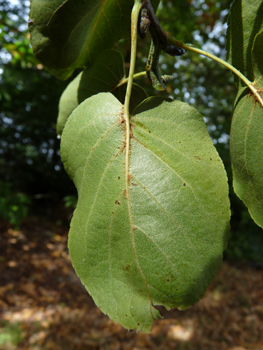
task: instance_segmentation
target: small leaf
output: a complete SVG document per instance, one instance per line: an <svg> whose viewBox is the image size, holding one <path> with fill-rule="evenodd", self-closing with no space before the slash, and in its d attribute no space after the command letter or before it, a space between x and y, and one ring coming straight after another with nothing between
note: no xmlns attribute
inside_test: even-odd
<svg viewBox="0 0 263 350"><path fill-rule="evenodd" d="M227 45L227 58L229 62L251 81L254 81L252 57L251 53L254 39L257 34L263 29L263 11L262 0L235 0L232 6L228 20ZM240 88L243 84L236 75L235 77L236 82Z"/></svg>
<svg viewBox="0 0 263 350"><path fill-rule="evenodd" d="M29 27L33 50L38 59L56 76L61 79L66 79L70 77L75 68L89 66L101 52L112 47L114 43L123 38L130 38L131 16L131 12L134 0L70 0L30 0ZM154 8L158 6L159 0L152 1Z"/></svg>
<svg viewBox="0 0 263 350"><path fill-rule="evenodd" d="M57 121L56 130L58 135L61 135L62 132L65 124L69 116L72 112L78 105L78 88L82 73L81 73L73 80L72 80L63 92L60 98L59 105L59 109Z"/></svg>
<svg viewBox="0 0 263 350"><path fill-rule="evenodd" d="M201 298L212 281L222 262L222 254L227 242L230 216L227 180L225 170L208 134L202 117L192 107L178 101L168 101L158 98L148 99L137 108L131 120L131 139L128 163L129 174L126 174L126 126L123 116L123 105L111 94L102 93L87 99L75 109L66 124L62 137L61 155L66 170L76 185L78 192L78 204L73 216L69 237L69 249L73 265L82 282L90 293L98 307L111 318L125 327L148 332L159 313L153 305L163 305L168 309L173 307L186 308L190 306Z"/></svg>
<svg viewBox="0 0 263 350"><path fill-rule="evenodd" d="M122 55L119 51L112 50L105 50L92 65L77 76L68 86L62 94L59 104L59 111L57 123L57 133L61 134L68 117L77 106L87 98L100 92L106 92L110 91L118 98L121 103L124 103L127 84L124 84L118 87L117 86L125 77L125 73L124 60ZM130 112L132 112L137 105L147 98L147 94L143 88L136 84L133 84L130 107Z"/></svg>
<svg viewBox="0 0 263 350"><path fill-rule="evenodd" d="M235 104L231 127L230 142L230 149L232 162L234 190L243 201L248 208L250 214L253 219L259 226L263 227L263 163L262 159L263 151L263 112L262 107L250 92L248 88L244 88L239 90Z"/></svg>

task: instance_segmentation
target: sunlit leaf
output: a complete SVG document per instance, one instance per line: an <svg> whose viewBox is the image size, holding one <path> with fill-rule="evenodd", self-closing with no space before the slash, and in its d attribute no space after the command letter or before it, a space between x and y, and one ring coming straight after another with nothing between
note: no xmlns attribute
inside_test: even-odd
<svg viewBox="0 0 263 350"><path fill-rule="evenodd" d="M72 220L69 238L69 249L73 265L82 282L103 312L126 328L146 331L150 331L153 321L160 316L154 305L163 305L168 309L174 307L182 309L189 307L200 299L213 279L222 262L222 254L227 242L230 216L227 180L224 168L208 134L202 116L193 108L179 101L167 101L160 98L147 99L135 111L131 120L130 151L126 159L126 124L123 118L123 106L113 95L104 93L93 96L82 103L73 111L63 131L61 155L66 170L76 185L78 192L78 203Z"/></svg>
<svg viewBox="0 0 263 350"><path fill-rule="evenodd" d="M29 28L31 35L31 41L35 55L54 75L61 79L67 79L77 67L86 67L93 62L97 55L106 49L111 48L120 38L130 38L131 12L134 0L42 0L30 0ZM153 6L157 7L159 0L152 0Z"/></svg>
<svg viewBox="0 0 263 350"><path fill-rule="evenodd" d="M233 177L233 181L234 189L238 196L243 200L255 222L263 228L263 140L263 112L262 107L259 103L247 88L242 88L239 92L236 100L232 122L230 140L230 148L232 161Z"/></svg>

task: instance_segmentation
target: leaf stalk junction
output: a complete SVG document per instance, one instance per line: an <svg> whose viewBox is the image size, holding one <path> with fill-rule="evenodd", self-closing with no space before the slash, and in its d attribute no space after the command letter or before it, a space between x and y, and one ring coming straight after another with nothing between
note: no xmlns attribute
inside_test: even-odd
<svg viewBox="0 0 263 350"><path fill-rule="evenodd" d="M146 72L154 88L161 91L166 89L164 83L174 77L170 76L161 76L159 69L159 57L162 50L172 56L179 56L183 54L187 51L191 51L210 58L226 67L241 79L248 87L261 105L263 108L263 99L262 97L252 82L246 78L243 74L232 65L212 54L197 48L190 44L185 44L167 35L161 26L156 16L150 0L145 0L143 1L139 1L141 5L140 17L138 23L138 32L142 39L145 37L148 31L150 31L152 37L152 41L147 63L146 66ZM144 72L133 77L135 78L143 75Z"/></svg>

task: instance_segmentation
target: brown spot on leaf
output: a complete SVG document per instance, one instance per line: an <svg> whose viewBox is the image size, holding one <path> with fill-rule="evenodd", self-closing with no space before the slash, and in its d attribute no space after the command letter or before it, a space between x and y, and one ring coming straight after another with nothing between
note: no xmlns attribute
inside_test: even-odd
<svg viewBox="0 0 263 350"><path fill-rule="evenodd" d="M124 268L128 271L130 269L130 265L128 265Z"/></svg>

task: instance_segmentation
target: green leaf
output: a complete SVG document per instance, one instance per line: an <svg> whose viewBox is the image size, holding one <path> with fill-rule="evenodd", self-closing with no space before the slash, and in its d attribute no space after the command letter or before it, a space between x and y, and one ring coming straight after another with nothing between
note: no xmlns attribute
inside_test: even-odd
<svg viewBox="0 0 263 350"><path fill-rule="evenodd" d="M118 87L118 84L122 82L126 77L124 60L122 54L115 50L106 50L100 54L100 55L91 67L83 72L80 82L78 92L78 97L79 103L91 96L100 92L111 92L122 103L124 103L127 84L124 84ZM130 112L148 96L145 90L135 83L133 85L130 104Z"/></svg>
<svg viewBox="0 0 263 350"><path fill-rule="evenodd" d="M230 141L230 149L232 162L234 190L243 201L248 208L250 214L253 219L259 226L263 227L263 163L262 159L263 151L263 112L262 107L250 92L249 88L244 88L239 90L235 104L231 128Z"/></svg>
<svg viewBox="0 0 263 350"><path fill-rule="evenodd" d="M228 21L227 44L227 58L229 62L251 81L254 81L252 57L251 52L255 36L263 29L263 7L262 0L235 0L231 8L231 9ZM240 88L244 83L241 82L237 76L235 76L236 82Z"/></svg>
<svg viewBox="0 0 263 350"><path fill-rule="evenodd" d="M100 92L106 92L110 91L118 98L121 103L124 103L127 83L117 87L120 82L125 78L125 73L124 60L122 54L119 52L113 49L102 52L98 58L89 69L87 69L78 75L68 86L62 94L59 104L59 110L57 124L57 133L61 134L68 117L77 106L87 98ZM147 98L147 94L143 88L136 84L133 84L130 107L130 112L132 112L137 105Z"/></svg>
<svg viewBox="0 0 263 350"><path fill-rule="evenodd" d="M78 204L73 216L69 237L69 249L73 265L82 282L103 312L124 327L149 332L153 322L160 315L154 305L163 305L168 309L175 307L182 309L189 307L203 296L208 286L212 281L222 262L222 253L227 243L230 216L227 180L225 170L208 134L202 116L194 109L188 105L179 101L167 101L160 98L149 98L135 110L131 120L131 136L129 157L126 165L126 123L123 117L123 106L113 95L103 93L91 97L78 106L69 118L62 135L62 143L61 155L66 170L76 185L78 192ZM130 174L125 173L127 164Z"/></svg>
<svg viewBox="0 0 263 350"><path fill-rule="evenodd" d="M59 105L59 109L57 121L56 130L58 135L61 135L62 132L65 124L69 116L72 112L78 105L78 89L82 73L80 73L75 79L70 82L70 83L63 92L60 98Z"/></svg>
<svg viewBox="0 0 263 350"><path fill-rule="evenodd" d="M131 12L134 0L81 0L77 1L73 0L30 0L29 27L31 35L31 42L34 52L37 57L45 66L52 73L60 79L67 79L77 67L86 67L93 62L96 57L103 51L112 47L116 42L122 38L130 38ZM159 0L152 1L155 8L158 6Z"/></svg>
<svg viewBox="0 0 263 350"><path fill-rule="evenodd" d="M262 88L261 89L262 92L263 84L263 29L261 32L257 34L254 40L253 51L252 49L253 61L253 68L255 83L258 88Z"/></svg>

